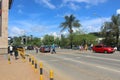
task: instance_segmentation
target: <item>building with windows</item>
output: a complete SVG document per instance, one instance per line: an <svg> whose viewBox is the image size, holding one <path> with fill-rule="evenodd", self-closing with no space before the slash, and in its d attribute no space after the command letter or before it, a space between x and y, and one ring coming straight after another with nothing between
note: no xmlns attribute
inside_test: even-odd
<svg viewBox="0 0 120 80"><path fill-rule="evenodd" d="M11 8L12 0L0 0L0 54L3 54L8 52L8 10Z"/></svg>

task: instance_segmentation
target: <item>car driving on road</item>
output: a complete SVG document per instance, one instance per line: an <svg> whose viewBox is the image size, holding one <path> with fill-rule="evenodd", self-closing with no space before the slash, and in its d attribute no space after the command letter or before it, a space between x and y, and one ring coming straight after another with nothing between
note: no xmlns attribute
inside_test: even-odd
<svg viewBox="0 0 120 80"><path fill-rule="evenodd" d="M95 52L106 53L111 53L115 52L114 48L110 47L111 46L99 45L95 45L95 47L94 45L92 49L94 53Z"/></svg>

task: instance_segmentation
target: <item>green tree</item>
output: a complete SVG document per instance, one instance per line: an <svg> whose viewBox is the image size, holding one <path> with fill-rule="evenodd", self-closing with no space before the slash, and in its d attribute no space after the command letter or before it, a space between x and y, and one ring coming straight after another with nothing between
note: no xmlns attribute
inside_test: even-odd
<svg viewBox="0 0 120 80"><path fill-rule="evenodd" d="M44 45L50 45L54 43L54 36L46 35L45 35L42 41Z"/></svg>
<svg viewBox="0 0 120 80"><path fill-rule="evenodd" d="M70 41L71 47L72 49L72 43L73 39L72 35L73 31L73 26L74 28L78 28L82 25L78 22L80 21L75 19L77 18L75 16L71 14L69 17L68 15L64 17L65 21L60 24L60 28L62 28L61 32L62 31L65 31L63 30L68 29L69 32L71 36L70 39L71 43Z"/></svg>
<svg viewBox="0 0 120 80"><path fill-rule="evenodd" d="M16 46L20 46L21 44L21 37L13 37L13 45Z"/></svg>
<svg viewBox="0 0 120 80"><path fill-rule="evenodd" d="M120 31L120 14L117 15L113 15L111 18L111 22L105 22L103 26L102 25L102 30L101 31L102 35L105 35L102 37L105 37L104 43L106 43L107 40L107 43L111 44L115 43L114 44L118 45L119 41ZM112 40L113 40L113 41L112 42ZM116 42L113 42L114 41Z"/></svg>
<svg viewBox="0 0 120 80"><path fill-rule="evenodd" d="M113 15L111 19L113 24L112 26L113 28L116 39L116 45L118 45L119 41L120 29L120 14L116 15Z"/></svg>
<svg viewBox="0 0 120 80"><path fill-rule="evenodd" d="M40 46L41 44L41 39L36 37L34 37L31 42L31 45Z"/></svg>
<svg viewBox="0 0 120 80"><path fill-rule="evenodd" d="M60 46L63 47L67 47L69 44L69 39L63 35L61 35Z"/></svg>

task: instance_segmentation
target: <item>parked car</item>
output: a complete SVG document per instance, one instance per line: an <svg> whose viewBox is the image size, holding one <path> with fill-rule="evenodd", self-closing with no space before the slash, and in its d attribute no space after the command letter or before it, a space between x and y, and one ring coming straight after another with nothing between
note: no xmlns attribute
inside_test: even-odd
<svg viewBox="0 0 120 80"><path fill-rule="evenodd" d="M111 53L115 52L114 48L110 47L111 46L100 45L96 45L95 47L94 45L92 49L94 53L95 52L106 53Z"/></svg>
<svg viewBox="0 0 120 80"><path fill-rule="evenodd" d="M50 52L51 49L50 46L41 46L39 51L42 52Z"/></svg>
<svg viewBox="0 0 120 80"><path fill-rule="evenodd" d="M34 47L32 46L27 46L27 50L34 50Z"/></svg>

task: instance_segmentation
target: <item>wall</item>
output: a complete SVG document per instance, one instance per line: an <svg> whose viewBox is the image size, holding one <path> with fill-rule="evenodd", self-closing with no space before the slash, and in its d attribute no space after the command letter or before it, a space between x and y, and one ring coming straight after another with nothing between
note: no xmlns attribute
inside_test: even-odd
<svg viewBox="0 0 120 80"><path fill-rule="evenodd" d="M0 42L0 54L8 53L7 52L8 48L7 50L8 46L8 1L10 0L2 0L2 8L1 6L2 10L2 13L1 18L0 22L1 20L0 24L1 28L0 29L1 29Z"/></svg>

